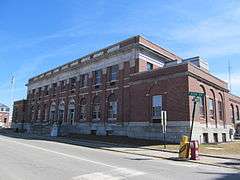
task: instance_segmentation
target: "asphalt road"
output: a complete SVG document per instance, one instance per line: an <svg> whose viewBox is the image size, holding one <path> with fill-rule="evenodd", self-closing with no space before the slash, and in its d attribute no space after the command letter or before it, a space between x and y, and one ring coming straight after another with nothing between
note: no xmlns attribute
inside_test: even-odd
<svg viewBox="0 0 240 180"><path fill-rule="evenodd" d="M138 180L143 179L160 179L164 180L171 179L192 180L202 179L200 180L211 179L233 179L240 180L240 172L236 170L183 162L179 162L145 157L127 154L113 152L97 149L54 142L41 140L32 140L13 138L1 135L0 136L0 180L86 180L90 179L97 180L107 180L134 179Z"/></svg>

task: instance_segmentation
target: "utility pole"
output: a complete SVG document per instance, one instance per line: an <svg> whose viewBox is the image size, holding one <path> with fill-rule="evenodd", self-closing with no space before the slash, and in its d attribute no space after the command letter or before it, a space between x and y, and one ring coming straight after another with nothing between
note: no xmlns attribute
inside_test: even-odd
<svg viewBox="0 0 240 180"><path fill-rule="evenodd" d="M11 124L12 120L13 109L14 103L14 90L15 82L15 78L13 75L11 78L10 89L11 93L10 91L11 95L11 102L10 107L11 105L10 109L9 122L9 126Z"/></svg>

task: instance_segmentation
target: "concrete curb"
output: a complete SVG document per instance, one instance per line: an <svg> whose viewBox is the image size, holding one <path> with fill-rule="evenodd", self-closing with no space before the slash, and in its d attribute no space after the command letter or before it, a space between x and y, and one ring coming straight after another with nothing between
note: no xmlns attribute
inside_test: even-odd
<svg viewBox="0 0 240 180"><path fill-rule="evenodd" d="M102 143L116 146L121 147L125 147L123 146L131 148L133 147L128 146L130 145L124 144L119 144L106 142L102 141L94 140L89 140L81 139L81 141L86 141L91 142ZM222 156L218 156L214 155L204 154L201 153L198 155L202 156L215 158L222 159L237 160L239 160L240 162L240 159L231 157ZM172 153L178 153L178 151L166 149L157 149L153 148L141 147L135 147L139 149L149 150L158 151ZM73 138L71 138L74 140L79 140L76 138L77 139ZM66 139L68 139L67 137Z"/></svg>
<svg viewBox="0 0 240 180"><path fill-rule="evenodd" d="M162 156L158 156L150 155L139 153L134 152L124 151L113 149L106 148L102 147L96 147L93 145L94 146L85 145L83 145L87 147L94 148L92 147L97 148L103 150L114 152L122 153L127 154L138 155L146 157L150 157L155 158L167 160L177 161L181 161L176 159L170 158L169 158ZM237 167L231 167L223 165L216 164L212 163L204 162L189 160L185 160L185 162L193 163L198 164L213 166L218 167L226 168L231 169L240 170L240 166L239 168ZM61 140L59 141L57 140L59 139L56 139L58 142L61 142ZM92 142L88 141L86 142L90 143ZM66 140L68 139L63 139ZM73 141L75 140L70 140ZM77 143L76 140L75 142Z"/></svg>
<svg viewBox="0 0 240 180"><path fill-rule="evenodd" d="M201 153L198 155L202 156L215 158L224 159L235 160L239 160L240 162L240 159L231 157L222 156L218 156L214 155L204 154ZM165 149L167 150L163 149L157 149L151 148L139 147L142 149L150 150L159 151L173 153L178 153L178 151L171 150Z"/></svg>

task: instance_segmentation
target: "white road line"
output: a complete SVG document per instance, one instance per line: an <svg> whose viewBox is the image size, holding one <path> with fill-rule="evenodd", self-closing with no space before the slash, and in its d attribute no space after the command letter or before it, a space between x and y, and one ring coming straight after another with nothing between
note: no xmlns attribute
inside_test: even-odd
<svg viewBox="0 0 240 180"><path fill-rule="evenodd" d="M119 177L115 177L110 175L103 174L105 173L97 172L99 173L94 173L81 175L76 177L72 178L72 180L94 180L92 179L97 180L119 180L123 178Z"/></svg>
<svg viewBox="0 0 240 180"><path fill-rule="evenodd" d="M14 143L24 146L39 150L56 154L62 156L78 160L96 164L108 167L113 168L113 170L107 173L99 175L99 177L105 177L102 179L108 179L108 176L112 178L117 176L118 178L121 177L121 178L124 177L136 176L145 174L146 173L130 169L123 168L96 161L91 160L68 154L59 152L52 150L44 148L37 146L24 143L13 140L7 139L9 138L4 138L0 137L1 142L2 141ZM86 178L90 177L94 177L96 174L93 176L91 176L91 174L87 175L86 174ZM85 175L82 175L82 176L84 180ZM81 176L77 177L80 178ZM113 175L115 176L112 176Z"/></svg>
<svg viewBox="0 0 240 180"><path fill-rule="evenodd" d="M135 176L139 176L145 174L145 173L138 171L132 170L125 168L119 168L111 171L105 172L99 172L87 174L82 175L78 176L72 178L72 180L93 180L91 179L98 180L119 180L124 179Z"/></svg>
<svg viewBox="0 0 240 180"><path fill-rule="evenodd" d="M0 137L0 140L4 140L3 141L15 143L20 145L28 147L39 150L52 153L62 156L78 160L83 161L84 161L100 165L108 167L115 168L113 169L119 168L119 167L111 165L104 163L91 160L87 159L72 155L64 153L59 152L52 150L40 147L33 145L28 144L7 139Z"/></svg>

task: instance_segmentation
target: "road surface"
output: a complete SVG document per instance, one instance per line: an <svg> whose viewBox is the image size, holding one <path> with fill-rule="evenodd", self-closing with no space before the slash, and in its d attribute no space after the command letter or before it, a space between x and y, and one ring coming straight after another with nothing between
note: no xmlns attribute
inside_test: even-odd
<svg viewBox="0 0 240 180"><path fill-rule="evenodd" d="M202 179L200 180L215 179L219 180L224 179L232 180L231 179L240 180L240 172L236 170L230 169L184 162L177 162L175 161L150 158L134 155L114 152L81 146L72 145L50 141L38 140L32 140L8 137L6 136L0 135L0 180L86 180L90 179L97 180L110 180L133 179L139 180L144 179L160 179L165 180L172 179L193 180Z"/></svg>

